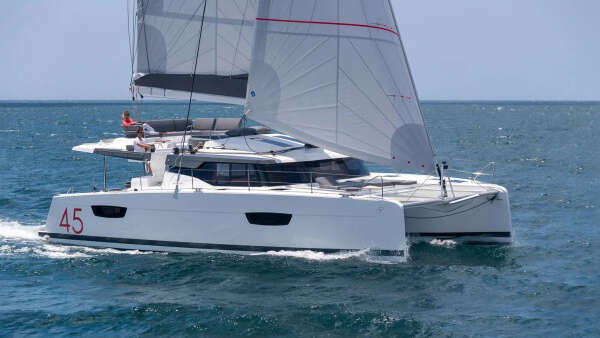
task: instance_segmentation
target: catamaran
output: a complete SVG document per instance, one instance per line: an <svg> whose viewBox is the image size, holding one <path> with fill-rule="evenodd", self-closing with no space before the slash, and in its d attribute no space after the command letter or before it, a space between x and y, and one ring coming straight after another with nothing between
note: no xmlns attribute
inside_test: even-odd
<svg viewBox="0 0 600 338"><path fill-rule="evenodd" d="M118 157L151 164L152 174L131 178L122 188L80 193L54 195L44 230L39 234L53 242L77 245L165 251L215 250L241 252L259 252L275 250L313 250L325 252L365 250L377 255L405 256L408 240L454 239L469 243L507 243L511 241L511 216L507 190L501 186L447 176L445 163L437 164L390 1L386 0L238 1L195 0L159 1L137 0L135 72L132 77L132 91L138 95L174 97L245 105L241 118L190 118L176 120L145 121L162 135L146 139L155 145L153 153L132 152L132 128L125 128L125 137L75 146L73 150ZM364 161L396 169L399 173L370 173ZM264 125L248 127L247 118Z"/></svg>

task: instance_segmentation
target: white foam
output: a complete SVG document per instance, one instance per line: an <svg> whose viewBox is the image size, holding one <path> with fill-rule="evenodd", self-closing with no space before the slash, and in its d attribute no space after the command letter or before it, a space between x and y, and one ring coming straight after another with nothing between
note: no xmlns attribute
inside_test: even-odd
<svg viewBox="0 0 600 338"><path fill-rule="evenodd" d="M372 256L368 254L369 249L363 249L365 250L347 252L333 253L327 253L309 250L293 251L279 250L281 251L270 251L263 253L255 253L251 255L255 256L266 255L270 256L289 257L297 258L315 261L325 261L344 260L353 258L357 258L371 263L386 264L402 263L407 261L406 257L395 256L391 257L385 256Z"/></svg>
<svg viewBox="0 0 600 338"><path fill-rule="evenodd" d="M152 254L156 254L157 252L150 251L130 250L121 250L109 248L100 248L82 247L78 247L76 248L80 249L85 252L98 255L107 254L120 254L133 255Z"/></svg>
<svg viewBox="0 0 600 338"><path fill-rule="evenodd" d="M280 256L300 258L310 260L325 261L334 260L347 259L355 257L365 256L368 250L357 251L336 253L327 254L323 252L314 251L310 250L292 251L281 250L279 251L269 251L262 253L255 253L251 255L261 255Z"/></svg>
<svg viewBox="0 0 600 338"><path fill-rule="evenodd" d="M38 232L44 229L44 225L23 225L18 222L0 220L0 240L4 239L13 240L21 240L29 244L29 246L17 246L3 243L0 247L0 255L7 256L22 254L31 254L40 257L45 257L54 259L85 258L102 255L124 254L129 255L156 254L156 252L135 250L120 250L109 248L97 248L46 243L42 238L38 236ZM284 250L276 251L270 251L263 253L255 253L251 255L263 255L298 258L317 261L325 261L342 260L354 258L360 258L369 262L384 263L391 263L399 261L396 258L388 259L388 257L375 257L368 255L368 249L348 252L332 253L327 253L309 250L295 251L288 251ZM31 241L37 242L31 247ZM407 261L402 256L400 261Z"/></svg>
<svg viewBox="0 0 600 338"><path fill-rule="evenodd" d="M18 222L0 220L0 240L10 240L10 242L5 242L0 245L0 255L5 256L10 256L24 254L30 254L39 257L45 257L54 259L85 258L101 255L124 254L132 255L145 254L153 253L151 252L135 250L119 250L108 248L103 248L99 249L86 247L46 243L37 233L45 227L41 225L34 226L30 225L23 225ZM20 243L12 241L20 241Z"/></svg>
<svg viewBox="0 0 600 338"><path fill-rule="evenodd" d="M457 244L454 240L446 239L448 240L432 239L429 243L432 245L439 246L449 247L453 247Z"/></svg>
<svg viewBox="0 0 600 338"><path fill-rule="evenodd" d="M73 247L64 246L60 245L44 244L44 245L37 247L32 248L32 252L37 256L41 257L45 257L55 259L83 258L88 258L92 256L89 255L73 248Z"/></svg>
<svg viewBox="0 0 600 338"><path fill-rule="evenodd" d="M36 240L42 240L38 235L38 231L44 228L40 225L36 226L24 225L14 221L6 221L0 220L0 238L13 239Z"/></svg>

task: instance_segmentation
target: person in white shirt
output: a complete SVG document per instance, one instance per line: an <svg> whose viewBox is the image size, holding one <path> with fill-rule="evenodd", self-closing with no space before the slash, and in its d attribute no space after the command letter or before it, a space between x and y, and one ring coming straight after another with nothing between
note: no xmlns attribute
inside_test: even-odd
<svg viewBox="0 0 600 338"><path fill-rule="evenodd" d="M142 128L138 128L136 137L133 144L134 152L149 152L152 147L152 145L146 143L146 142L143 137L144 135ZM149 161L146 161L146 168L150 175L153 175L151 167Z"/></svg>

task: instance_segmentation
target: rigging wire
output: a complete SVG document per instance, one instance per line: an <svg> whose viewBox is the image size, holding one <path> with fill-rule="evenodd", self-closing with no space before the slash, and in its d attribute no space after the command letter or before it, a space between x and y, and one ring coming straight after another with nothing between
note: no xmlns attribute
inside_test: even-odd
<svg viewBox="0 0 600 338"><path fill-rule="evenodd" d="M135 82L134 84L135 65L137 38L136 34L137 28L137 17L135 1L127 0L127 25L130 59L131 72L130 81L130 86L131 98L133 103L134 115L134 120L139 121L141 117L138 111L138 106L137 97L139 92L136 91Z"/></svg>
<svg viewBox="0 0 600 338"><path fill-rule="evenodd" d="M243 129L242 134L244 138L245 143L248 149L252 152L257 153L249 144L246 138L246 134L245 130L247 127L247 123L246 112L244 112L242 116L243 125Z"/></svg>
<svg viewBox="0 0 600 338"><path fill-rule="evenodd" d="M132 20L130 6L131 1L129 0L127 2L127 23L128 37L129 47L131 66L131 72L133 76L134 70L134 46L135 40L134 42L135 37L132 37L132 34L135 34L132 30L133 25Z"/></svg>
<svg viewBox="0 0 600 338"><path fill-rule="evenodd" d="M194 67L192 75L192 80L186 118L186 128L185 128L181 143L181 151L179 157L179 162L177 179L176 184L175 193L179 192L178 191L178 186L180 179L181 169L181 165L183 160L184 150L185 141L187 133L187 124L189 120L189 116L190 114L194 88L196 75L197 66L198 62L199 52L201 42L203 27L207 2L209 0L205 0L204 5L197 46L195 58Z"/></svg>

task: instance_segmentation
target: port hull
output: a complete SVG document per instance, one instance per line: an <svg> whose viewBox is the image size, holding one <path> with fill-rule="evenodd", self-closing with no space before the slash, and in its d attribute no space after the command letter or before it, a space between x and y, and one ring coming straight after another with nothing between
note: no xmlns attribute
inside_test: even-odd
<svg viewBox="0 0 600 338"><path fill-rule="evenodd" d="M207 250L242 252L246 253L285 250L312 250L326 252L351 251L368 249L377 254L385 256L404 256L406 249L403 206L398 202L372 198L353 198L336 195L303 194L250 191L218 191L202 192L189 189L176 193L172 190L133 192L123 191L57 195L53 198L45 229L39 234L52 242L65 244L126 249L185 252ZM92 208L110 207L127 208L122 218L110 209L108 215Z"/></svg>

